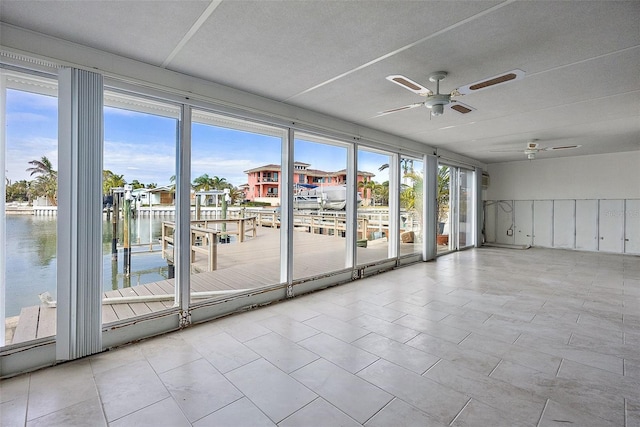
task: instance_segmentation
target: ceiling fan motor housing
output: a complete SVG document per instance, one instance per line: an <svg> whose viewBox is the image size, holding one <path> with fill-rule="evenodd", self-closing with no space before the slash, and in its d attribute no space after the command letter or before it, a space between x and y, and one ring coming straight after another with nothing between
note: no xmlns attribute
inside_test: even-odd
<svg viewBox="0 0 640 427"><path fill-rule="evenodd" d="M427 108L431 109L433 115L438 116L442 114L444 110L444 105L449 104L450 100L450 94L436 94L434 95L430 95L424 103Z"/></svg>

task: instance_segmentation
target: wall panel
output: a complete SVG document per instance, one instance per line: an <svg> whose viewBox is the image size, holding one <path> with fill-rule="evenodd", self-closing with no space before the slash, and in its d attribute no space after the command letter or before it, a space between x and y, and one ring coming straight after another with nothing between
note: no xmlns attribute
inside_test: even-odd
<svg viewBox="0 0 640 427"><path fill-rule="evenodd" d="M601 200L599 207L599 250L604 252L623 253L624 233L624 200Z"/></svg>
<svg viewBox="0 0 640 427"><path fill-rule="evenodd" d="M553 247L558 248L573 249L575 246L575 200L555 200L553 206Z"/></svg>
<svg viewBox="0 0 640 427"><path fill-rule="evenodd" d="M575 249L587 251L598 251L598 200L577 200L576 203L575 228Z"/></svg>
<svg viewBox="0 0 640 427"><path fill-rule="evenodd" d="M532 245L533 241L533 201L527 200L529 201L514 201L514 240L516 245Z"/></svg>
<svg viewBox="0 0 640 427"><path fill-rule="evenodd" d="M626 200L625 205L625 234L624 251L628 254L640 254L640 200Z"/></svg>
<svg viewBox="0 0 640 427"><path fill-rule="evenodd" d="M540 247L553 247L553 201L549 200L536 200L534 203L533 226L533 245Z"/></svg>

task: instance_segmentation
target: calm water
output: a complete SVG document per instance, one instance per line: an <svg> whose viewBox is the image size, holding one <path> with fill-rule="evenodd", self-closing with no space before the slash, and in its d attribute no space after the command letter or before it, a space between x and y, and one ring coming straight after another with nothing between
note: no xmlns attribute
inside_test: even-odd
<svg viewBox="0 0 640 427"><path fill-rule="evenodd" d="M56 217L40 217L29 215L6 215L7 244L6 277L6 299L5 308L7 317L19 315L20 308L40 304L38 295L46 291L56 298L56 284L57 264L56 251L57 235L56 228L57 224ZM131 234L132 249L131 276L128 280L123 275L123 260L122 249L118 247L119 255L117 263L113 263L111 253L112 230L110 222L103 221L103 289L110 290L167 279L167 262L161 258L158 241L161 237L161 222L170 218L140 218L132 221ZM149 241L155 242L154 252L149 252Z"/></svg>

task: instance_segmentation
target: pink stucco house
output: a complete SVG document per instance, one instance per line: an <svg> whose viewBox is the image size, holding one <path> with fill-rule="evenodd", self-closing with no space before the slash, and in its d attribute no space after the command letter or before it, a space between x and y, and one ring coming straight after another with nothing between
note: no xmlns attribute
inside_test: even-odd
<svg viewBox="0 0 640 427"><path fill-rule="evenodd" d="M278 206L280 202L281 165L270 164L244 171L247 174L248 182L239 187L245 191L245 199L251 201L267 202L274 206ZM293 182L297 184L314 185L318 186L327 185L344 185L346 182L346 170L341 170L332 172L308 168L312 165L301 162L294 162L294 173ZM368 172L358 171L357 178L357 182L365 182L370 181L375 174ZM370 197L368 189L358 189L359 192L363 199Z"/></svg>

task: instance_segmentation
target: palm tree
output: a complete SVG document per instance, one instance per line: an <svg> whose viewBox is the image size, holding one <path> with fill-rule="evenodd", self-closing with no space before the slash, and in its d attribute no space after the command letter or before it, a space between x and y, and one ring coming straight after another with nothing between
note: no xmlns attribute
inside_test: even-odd
<svg viewBox="0 0 640 427"><path fill-rule="evenodd" d="M57 177L57 173L54 169L50 161L46 156L42 156L40 160L34 160L27 162L33 166L25 170L30 173L31 176L36 175L44 176L49 175L56 175Z"/></svg>
<svg viewBox="0 0 640 427"><path fill-rule="evenodd" d="M404 175L414 172L414 161L413 159L405 158L401 158L400 163L401 163L401 167ZM379 167L379 171L382 171L389 168L389 164L385 163Z"/></svg>
<svg viewBox="0 0 640 427"><path fill-rule="evenodd" d="M211 183L213 188L218 190L222 190L226 188L232 188L231 184L227 182L226 178L221 178L217 176L213 176L215 177L211 178Z"/></svg>
<svg viewBox="0 0 640 427"><path fill-rule="evenodd" d="M439 166L438 170L437 181L437 199L438 221L443 222L446 220L449 202L450 188L449 189L450 177L450 168L446 166Z"/></svg>
<svg viewBox="0 0 640 427"><path fill-rule="evenodd" d="M134 179L131 183L132 189L146 188L144 187L146 186L142 183L140 183L137 179Z"/></svg>
<svg viewBox="0 0 640 427"><path fill-rule="evenodd" d="M106 195L110 193L112 188L117 188L122 187L127 183L124 179L124 175L118 175L109 170L103 170L103 194Z"/></svg>
<svg viewBox="0 0 640 427"><path fill-rule="evenodd" d="M231 204L235 204L236 202L241 201L244 199L244 193L241 189L232 186L229 190L230 202Z"/></svg>
<svg viewBox="0 0 640 427"><path fill-rule="evenodd" d="M208 176L208 174L204 174L194 179L192 185L193 189L197 191L208 191L216 187L213 187L214 182L213 179Z"/></svg>
<svg viewBox="0 0 640 427"><path fill-rule="evenodd" d="M384 206L388 206L389 202L389 181L386 181L381 184L376 184L374 190L374 195L378 200L379 204Z"/></svg>
<svg viewBox="0 0 640 427"><path fill-rule="evenodd" d="M414 172L408 172L402 177L411 182L411 184L402 184L401 188L400 201L400 206L408 211L416 210L421 213L422 209L422 205L421 200L423 196L423 179L422 174Z"/></svg>
<svg viewBox="0 0 640 427"><path fill-rule="evenodd" d="M362 190L362 195L363 199L367 199L371 197L373 205L375 203L373 197L373 193L375 189L376 184L373 180L370 180L366 181L359 181L358 184L358 189Z"/></svg>
<svg viewBox="0 0 640 427"><path fill-rule="evenodd" d="M27 162L33 166L25 170L30 173L31 176L37 175L35 181L31 186L31 194L36 197L41 196L46 197L50 204L54 206L57 205L57 171L54 170L51 162L46 156L42 156L40 160L34 160Z"/></svg>

